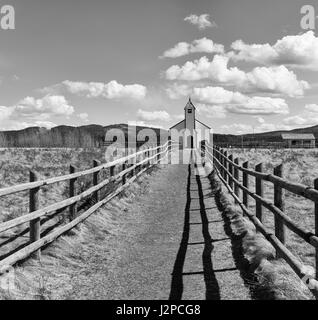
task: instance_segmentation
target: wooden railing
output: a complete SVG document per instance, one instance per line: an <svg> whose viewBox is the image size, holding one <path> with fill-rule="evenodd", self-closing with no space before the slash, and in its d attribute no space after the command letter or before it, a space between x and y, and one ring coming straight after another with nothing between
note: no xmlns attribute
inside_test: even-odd
<svg viewBox="0 0 318 320"><path fill-rule="evenodd" d="M16 251L0 261L0 274L11 266L31 255L38 258L40 257L41 249L85 220L99 208L104 205L119 194L139 176L154 165L160 163L167 157L171 162L171 151L174 144L169 141L163 145L155 147L150 147L116 160L103 164L99 164L95 159L93 168L79 172L75 172L75 168L70 165L70 174L37 181L35 172L30 172L30 182L18 185L0 189L0 197L2 197L24 191L29 191L29 213L6 222L0 223L0 233L19 226L26 223L29 223L30 236L29 243L21 249ZM69 197L62 201L48 206L44 208L39 208L39 191L41 187L54 184L63 181L69 181ZM50 214L57 215L69 207L69 222L61 227L55 228L45 236L41 238L41 219ZM76 195L76 187L77 179L88 175L92 175L93 186L82 192ZM76 203L93 196L94 204L90 208L79 215L76 209ZM122 184L104 198L100 199L100 190L109 184L118 182ZM109 169L110 175L104 180L99 182L99 175L104 169ZM116 166L121 171L115 175Z"/></svg>
<svg viewBox="0 0 318 320"><path fill-rule="evenodd" d="M292 268L301 279L306 279L308 285L317 295L318 291L318 198L318 179L315 180L313 188L301 184L290 182L282 177L283 168L282 164L274 168L273 174L263 173L263 164L260 163L255 166L255 170L250 169L248 160L241 165L238 158L233 159L233 155L229 155L227 151L216 146L212 147L207 145L205 149L206 158L212 162L216 173L245 214L254 224L259 232L261 232L276 250L277 256L283 258ZM304 229L298 225L284 212L285 204L284 194L283 190L287 190L297 195L313 201L315 205L315 234ZM315 257L316 281L308 272L301 261L289 250L285 247L285 232L286 228L292 231L314 248L316 253ZM267 229L262 222L263 220L263 208L267 209L274 214L275 231L272 231ZM272 182L274 189L273 202L264 198L264 181ZM249 197L253 198L256 201L255 214L249 210ZM255 178L255 191L250 190L249 182L251 177Z"/></svg>

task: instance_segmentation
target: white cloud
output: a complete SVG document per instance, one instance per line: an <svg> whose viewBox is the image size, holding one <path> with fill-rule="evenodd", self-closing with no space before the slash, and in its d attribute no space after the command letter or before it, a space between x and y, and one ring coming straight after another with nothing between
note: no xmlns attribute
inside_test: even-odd
<svg viewBox="0 0 318 320"><path fill-rule="evenodd" d="M309 112L318 113L318 105L316 104L307 104L305 107L305 109L309 111Z"/></svg>
<svg viewBox="0 0 318 320"><path fill-rule="evenodd" d="M198 112L206 117L211 118L219 118L217 119L225 118L226 116L226 112L227 112L224 106L218 105L212 105L204 104L198 103L200 104L196 104L196 107Z"/></svg>
<svg viewBox="0 0 318 320"><path fill-rule="evenodd" d="M186 84L182 84L174 83L173 84L168 86L165 90L169 98L174 100L182 98L190 95L192 91L191 87Z"/></svg>
<svg viewBox="0 0 318 320"><path fill-rule="evenodd" d="M33 97L27 97L22 100L16 105L13 107L13 111L12 116L18 116L16 117L27 116L31 117L36 116L40 116L46 118L51 115L61 115L68 116L74 113L74 107L70 105L64 96L60 96L56 95L52 96L48 95L40 99L36 99Z"/></svg>
<svg viewBox="0 0 318 320"><path fill-rule="evenodd" d="M1 129L9 130L17 130L32 126L51 127L56 126L56 124L48 120L52 116L63 116L68 117L74 113L74 107L70 105L64 96L52 95L47 95L42 98L37 99L33 97L27 97L21 100L16 104L10 107L0 106L0 125Z"/></svg>
<svg viewBox="0 0 318 320"><path fill-rule="evenodd" d="M288 35L277 41L274 45L267 44L247 44L240 40L233 42L231 47L235 51L228 54L231 58L237 61L239 60L264 64L267 65L288 65L293 67L297 67L311 69L318 71L318 37L316 37L313 31L309 31L300 35Z"/></svg>
<svg viewBox="0 0 318 320"><path fill-rule="evenodd" d="M219 128L221 129L221 133L228 134L245 134L258 133L274 131L279 130L290 130L291 128L290 126L281 124L278 125L270 123L263 123L259 125L255 126L253 126L249 124L244 124L236 123L234 124L227 125L223 125Z"/></svg>
<svg viewBox="0 0 318 320"><path fill-rule="evenodd" d="M191 43L184 42L180 42L173 47L165 51L161 57L162 58L175 58L187 55L193 53L224 53L224 47L223 45L214 43L212 40L204 37L204 38L196 40L195 40Z"/></svg>
<svg viewBox="0 0 318 320"><path fill-rule="evenodd" d="M145 98L147 90L145 86L138 84L125 85L121 84L114 80L107 83L95 82L83 82L64 80L62 84L68 91L74 94L79 94L85 95L90 98L93 97L103 97L109 99L131 98L139 100Z"/></svg>
<svg viewBox="0 0 318 320"><path fill-rule="evenodd" d="M193 98L198 100L203 103L214 104L223 104L238 103L242 103L246 101L246 96L238 92L233 92L225 89L221 87L213 87L207 86L209 87L195 88L193 90L193 95L192 93Z"/></svg>
<svg viewBox="0 0 318 320"><path fill-rule="evenodd" d="M97 82L90 82L74 81L66 80L62 82L51 86L49 86L39 90L41 93L52 94L57 94L61 92L69 92L73 94L84 96L88 98L95 98L100 97L108 99L114 99L127 98L139 100L144 99L147 93L147 89L144 85L136 84L125 85L118 83L115 79L107 83Z"/></svg>
<svg viewBox="0 0 318 320"><path fill-rule="evenodd" d="M89 122L88 116L90 116L86 113L81 113L79 114L78 115L78 116L81 120L85 122Z"/></svg>
<svg viewBox="0 0 318 320"><path fill-rule="evenodd" d="M274 114L288 114L289 110L288 106L285 100L280 98L262 97L256 96L250 97L239 92L233 92L225 89L221 87L205 87L201 88L194 88L192 94L193 98L204 104L223 104L227 112L239 114L271 115Z"/></svg>
<svg viewBox="0 0 318 320"><path fill-rule="evenodd" d="M209 14L204 14L198 15L192 14L188 16L183 20L197 26L201 30L203 30L209 27L215 27L217 26L215 22L214 21L210 21L210 17Z"/></svg>
<svg viewBox="0 0 318 320"><path fill-rule="evenodd" d="M279 114L289 114L289 109L287 104L284 99L265 97L246 97L246 101L242 104L238 104L228 105L227 108L228 112L240 114L268 115Z"/></svg>
<svg viewBox="0 0 318 320"><path fill-rule="evenodd" d="M169 114L165 111L147 111L140 109L139 109L137 113L139 119L146 121L169 121L171 118Z"/></svg>
<svg viewBox="0 0 318 320"><path fill-rule="evenodd" d="M207 57L201 57L199 60L189 61L182 66L175 65L166 70L165 77L169 80L174 80L195 81L205 79L209 79L219 83L235 87L246 92L260 92L285 94L291 97L303 96L305 90L310 88L309 84L305 81L298 80L294 72L288 70L285 66L265 67L259 67L255 68L250 72L245 72L235 67L228 67L229 57L219 55L215 55L212 61L209 61Z"/></svg>

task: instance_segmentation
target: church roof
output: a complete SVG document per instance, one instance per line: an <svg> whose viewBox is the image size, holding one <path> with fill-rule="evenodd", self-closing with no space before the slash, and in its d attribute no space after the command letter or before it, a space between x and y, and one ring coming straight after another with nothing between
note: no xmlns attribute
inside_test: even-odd
<svg viewBox="0 0 318 320"><path fill-rule="evenodd" d="M192 102L190 97L189 100L184 109L186 109L190 107L191 107L196 110L196 108Z"/></svg>

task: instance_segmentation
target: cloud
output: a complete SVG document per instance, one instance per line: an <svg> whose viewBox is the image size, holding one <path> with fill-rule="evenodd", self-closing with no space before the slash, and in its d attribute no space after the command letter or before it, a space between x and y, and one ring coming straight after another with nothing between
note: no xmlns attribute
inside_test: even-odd
<svg viewBox="0 0 318 320"><path fill-rule="evenodd" d="M289 114L289 109L287 104L284 99L265 97L246 97L246 101L242 104L238 104L228 105L227 108L228 112L239 114L245 114L264 115L285 114Z"/></svg>
<svg viewBox="0 0 318 320"><path fill-rule="evenodd" d="M197 111L201 114L208 118L215 118L219 119L227 117L226 116L226 112L227 112L224 106L216 105L212 105L204 104L198 103L200 104L196 104Z"/></svg>
<svg viewBox="0 0 318 320"><path fill-rule="evenodd" d="M46 118L51 115L58 115L69 116L74 113L74 107L70 105L64 96L56 95L48 95L40 99L36 99L33 97L27 97L22 100L18 102L18 104L13 107L13 111L12 116L21 117L25 116L32 117L41 116L42 118Z"/></svg>
<svg viewBox="0 0 318 320"><path fill-rule="evenodd" d="M182 84L174 83L171 85L170 85L165 89L166 93L170 99L176 100L182 98L186 96L189 96L192 92L192 91L191 87L186 84Z"/></svg>
<svg viewBox="0 0 318 320"><path fill-rule="evenodd" d="M169 114L165 111L147 111L140 109L139 109L137 113L138 117L140 120L149 121L169 121L171 118Z"/></svg>
<svg viewBox="0 0 318 320"><path fill-rule="evenodd" d="M109 99L118 99L122 98L143 99L146 95L147 90L145 86L138 84L125 85L121 84L114 80L107 83L95 82L77 82L66 80L62 84L66 87L68 91L74 94L83 94L90 98L93 97L103 97Z"/></svg>
<svg viewBox="0 0 318 320"><path fill-rule="evenodd" d="M160 58L175 58L187 55L193 53L224 53L224 47L223 45L214 43L212 40L205 37L201 39L195 40L191 43L184 42L180 42L174 46L174 47L167 50L166 50Z"/></svg>
<svg viewBox="0 0 318 320"><path fill-rule="evenodd" d="M198 100L203 103L214 104L223 104L238 103L242 103L246 101L246 96L238 92L233 92L225 89L221 87L213 87L207 86L209 87L195 88L194 87L192 94L193 98Z"/></svg>
<svg viewBox="0 0 318 320"><path fill-rule="evenodd" d="M274 45L267 44L247 44L240 40L233 42L231 46L234 51L228 54L233 60L242 61L253 62L268 65L286 65L301 68L310 69L318 71L318 37L316 37L313 31L309 31L300 35L288 35L277 41Z"/></svg>
<svg viewBox="0 0 318 320"><path fill-rule="evenodd" d="M289 108L285 100L286 99L258 96L250 97L237 91L233 91L227 90L222 87L214 87L210 86L202 87L191 87L183 84L179 85L175 83L166 89L168 96L173 99L178 99L186 96L190 96L199 103L195 105L202 104L202 109L207 111L209 106L214 106L214 110L220 112L226 112L238 114L271 115L278 114L289 114ZM215 105L221 105L217 110Z"/></svg>
<svg viewBox="0 0 318 320"><path fill-rule="evenodd" d="M277 124L267 123L263 123L257 126L253 126L249 124L245 124L235 123L233 124L227 125L223 125L220 127L221 131L221 133L226 134L245 134L258 133L274 131L279 130L290 130L291 128L290 126L282 124L276 125Z"/></svg>
<svg viewBox="0 0 318 320"><path fill-rule="evenodd" d="M210 27L217 27L216 23L214 21L210 21L210 15L208 14L204 14L198 15L192 14L188 16L184 19L184 20L196 26L201 30L203 30Z"/></svg>
<svg viewBox="0 0 318 320"><path fill-rule="evenodd" d="M300 114L295 115L288 117L283 120L284 123L288 125L293 125L297 127L311 126L316 125L318 124L318 105L316 104L309 104L305 105L305 110Z"/></svg>
<svg viewBox="0 0 318 320"><path fill-rule="evenodd" d="M74 113L74 107L70 105L64 96L52 95L47 95L38 99L31 97L27 97L21 100L16 104L12 106L0 106L0 125L1 129L12 130L17 130L32 126L51 127L56 126L56 124L48 120L52 116L60 116L68 117Z"/></svg>
<svg viewBox="0 0 318 320"><path fill-rule="evenodd" d="M284 66L264 67L259 67L255 68L250 72L245 72L235 67L228 67L229 57L219 55L215 55L212 61L209 61L207 57L201 57L200 59L186 62L183 66L174 65L167 69L165 73L166 79L171 80L198 81L198 80L209 79L222 84L230 86L234 86L239 89L246 92L260 92L285 94L291 97L296 97L303 96L305 90L310 88L309 84L306 81L298 80L296 74L288 69Z"/></svg>
<svg viewBox="0 0 318 320"><path fill-rule="evenodd" d="M89 122L88 116L90 116L86 113L82 113L78 114L78 117L84 122Z"/></svg>
<svg viewBox="0 0 318 320"><path fill-rule="evenodd" d="M309 112L318 113L318 105L316 104L307 104L305 107L305 109L309 111Z"/></svg>
<svg viewBox="0 0 318 320"><path fill-rule="evenodd" d="M74 81L66 80L61 83L46 87L40 90L40 92L45 93L55 94L64 91L89 98L95 98L100 97L108 99L115 99L128 98L132 99L141 100L145 98L147 92L147 88L143 85L137 84L124 85L119 83L115 80L113 80L107 83L97 82L90 82Z"/></svg>

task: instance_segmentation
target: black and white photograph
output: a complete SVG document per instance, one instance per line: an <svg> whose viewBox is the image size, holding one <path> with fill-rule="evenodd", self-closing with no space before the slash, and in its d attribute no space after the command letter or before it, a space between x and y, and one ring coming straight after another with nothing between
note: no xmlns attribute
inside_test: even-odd
<svg viewBox="0 0 318 320"><path fill-rule="evenodd" d="M314 0L7 0L0 3L0 305L8 300L101 301L110 319L155 319L182 318L199 319L223 301L290 301L315 301L318 296L318 34L318 2Z"/></svg>

